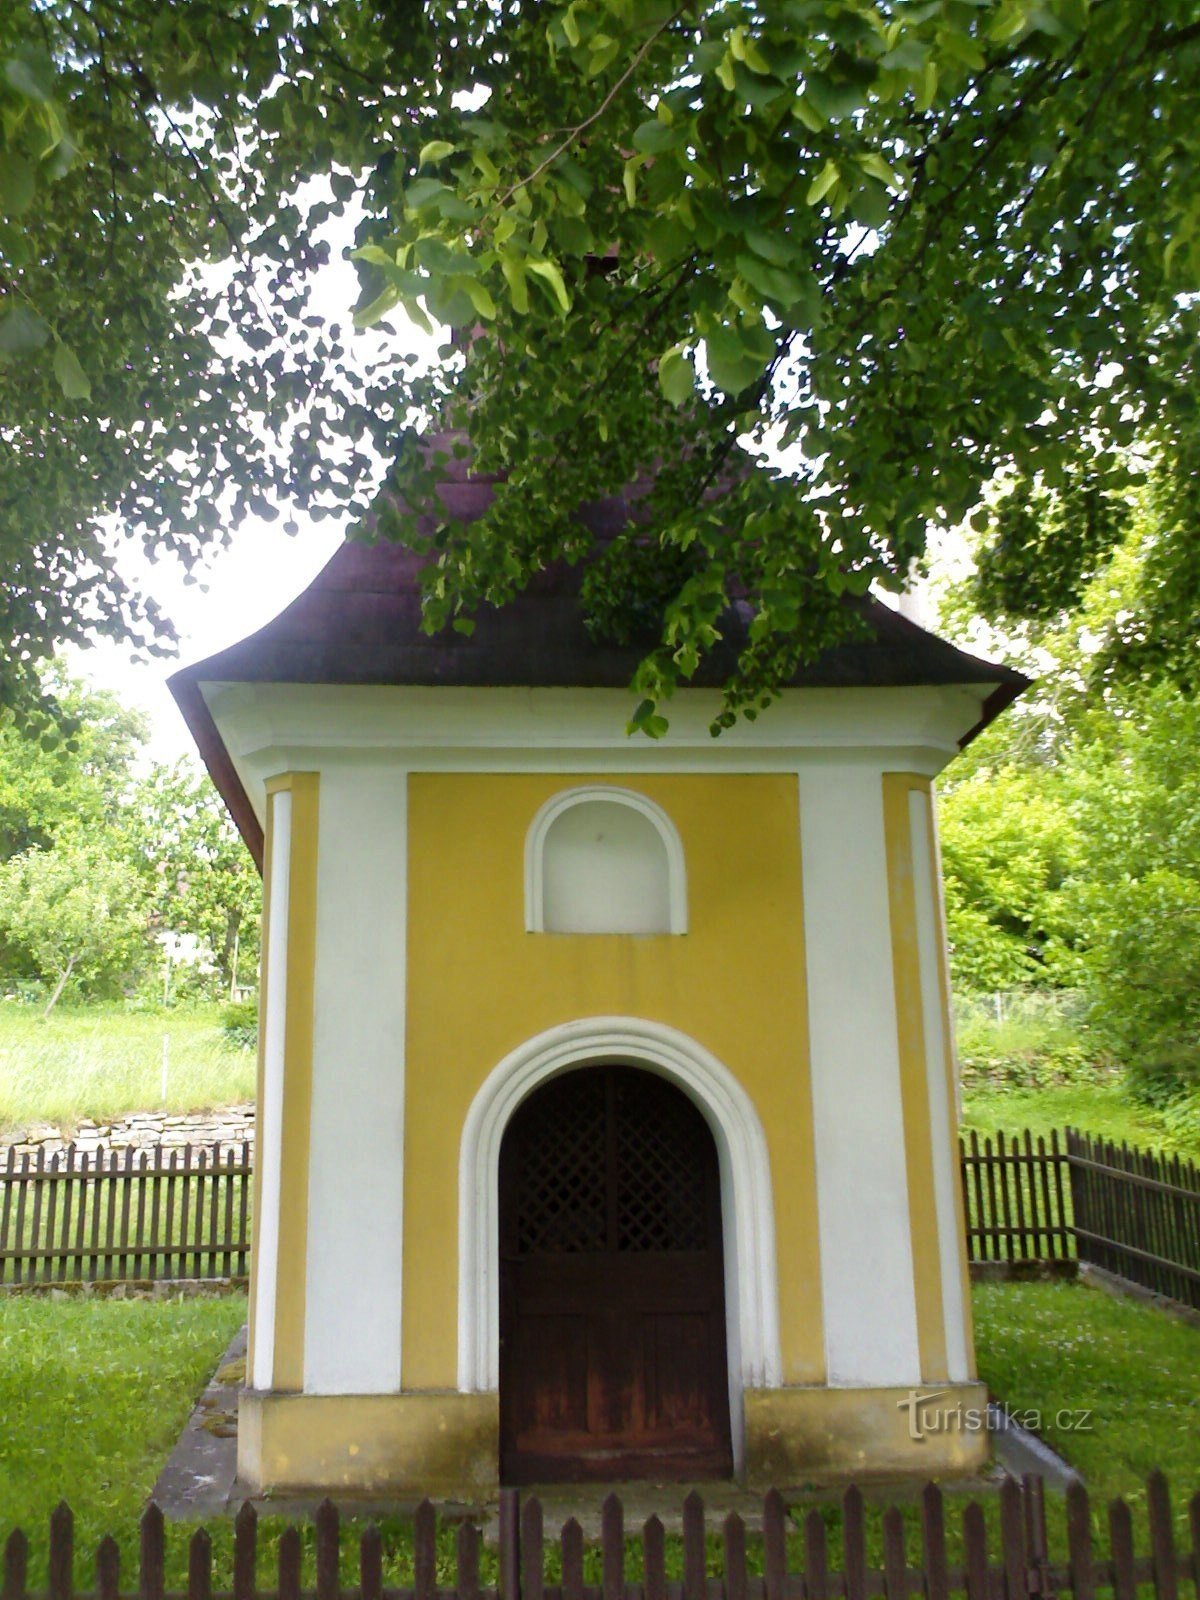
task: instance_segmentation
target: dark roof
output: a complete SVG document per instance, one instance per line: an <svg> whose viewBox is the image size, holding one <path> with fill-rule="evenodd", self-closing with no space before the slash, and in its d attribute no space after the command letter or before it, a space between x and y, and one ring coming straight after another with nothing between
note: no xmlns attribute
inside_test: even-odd
<svg viewBox="0 0 1200 1600"><path fill-rule="evenodd" d="M348 542L341 546L305 591L267 625L235 645L173 675L169 684L210 771L255 858L261 862L262 832L200 692L200 683L231 682L360 685L625 688L650 641L625 646L594 642L585 628L578 596L580 571L559 563L538 574L520 596L503 608L482 607L470 636L448 629L431 636L421 630L420 556L397 544ZM872 597L852 602L865 619L862 637L834 648L796 672L789 682L802 687L866 687L928 685L990 685L979 722L963 739L964 744L1027 686L1022 674L962 652ZM448 513L457 520L475 520L491 502L492 485L452 463L452 476L438 490ZM691 685L717 687L729 676L746 627L735 609L723 622L724 642L704 663ZM629 522L634 509L625 497L613 498L581 509L581 518L601 543Z"/></svg>

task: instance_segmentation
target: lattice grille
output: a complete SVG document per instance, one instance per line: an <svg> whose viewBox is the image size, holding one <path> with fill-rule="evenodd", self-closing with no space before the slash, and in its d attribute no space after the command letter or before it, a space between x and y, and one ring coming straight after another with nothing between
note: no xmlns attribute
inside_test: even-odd
<svg viewBox="0 0 1200 1600"><path fill-rule="evenodd" d="M704 1119L677 1089L650 1074L621 1067L570 1072L539 1091L514 1119L509 1157L515 1161L516 1216L515 1243L518 1254L681 1251L709 1248L708 1184L715 1181L715 1153Z"/></svg>
<svg viewBox="0 0 1200 1600"><path fill-rule="evenodd" d="M644 1073L617 1081L617 1249L623 1252L706 1249L708 1238L705 1185L711 1137L700 1116L679 1091Z"/></svg>
<svg viewBox="0 0 1200 1600"><path fill-rule="evenodd" d="M602 1251L606 1243L606 1092L602 1075L594 1073L568 1074L543 1088L522 1114L519 1150L517 1248L522 1255L534 1252L572 1253Z"/></svg>

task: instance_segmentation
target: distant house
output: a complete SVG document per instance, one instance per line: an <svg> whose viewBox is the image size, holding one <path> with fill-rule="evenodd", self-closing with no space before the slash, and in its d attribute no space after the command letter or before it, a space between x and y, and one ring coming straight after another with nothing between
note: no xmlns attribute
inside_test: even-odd
<svg viewBox="0 0 1200 1600"><path fill-rule="evenodd" d="M770 714L710 738L719 672L675 696L665 740L629 740L627 684L638 652L592 642L582 625L573 574L554 569L507 609L483 613L472 636L420 632L417 558L398 547L346 544L305 592L260 633L173 678L173 692L267 882L250 1356L239 1426L240 1473L249 1487L485 1494L499 1482L724 1476L780 1485L853 1472L947 1472L979 1464L984 1436L957 1426L911 1428L910 1389L937 1390L944 1413L978 1404L956 1167L954 1089L931 778L1021 688L1018 675L967 656L871 599L862 603L866 635L806 668ZM491 490L464 475L441 491L455 516L477 515ZM588 511L597 538L627 514L616 500Z"/></svg>

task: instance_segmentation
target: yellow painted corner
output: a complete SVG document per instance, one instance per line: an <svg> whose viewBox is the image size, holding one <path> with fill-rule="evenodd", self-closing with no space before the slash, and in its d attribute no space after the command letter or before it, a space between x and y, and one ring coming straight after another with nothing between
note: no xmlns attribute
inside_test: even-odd
<svg viewBox="0 0 1200 1600"><path fill-rule="evenodd" d="M303 1385L306 1292L307 1221L311 1124L319 801L319 776L312 772L291 774L274 781L277 791L287 788L292 798L288 898L283 1100L281 1133L278 1250L275 1305L274 1386L280 1390L299 1390Z"/></svg>
<svg viewBox="0 0 1200 1600"><path fill-rule="evenodd" d="M914 774L888 773L883 776L884 825L888 883L888 896L901 1083L902 1113L919 1352L922 1376L927 1381L945 1380L948 1373L937 1220L920 967L909 796L914 789L927 794L930 780Z"/></svg>

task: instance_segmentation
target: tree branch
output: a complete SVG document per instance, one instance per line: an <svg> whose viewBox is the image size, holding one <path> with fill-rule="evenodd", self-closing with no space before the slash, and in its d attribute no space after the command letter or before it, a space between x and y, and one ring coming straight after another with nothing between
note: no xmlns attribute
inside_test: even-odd
<svg viewBox="0 0 1200 1600"><path fill-rule="evenodd" d="M685 8L680 6L654 29L637 51L594 112L570 130L561 142L530 174L511 185L497 203L504 206L518 191L532 183L564 154L586 130L601 118L618 94L634 73L659 37L679 18Z"/></svg>

